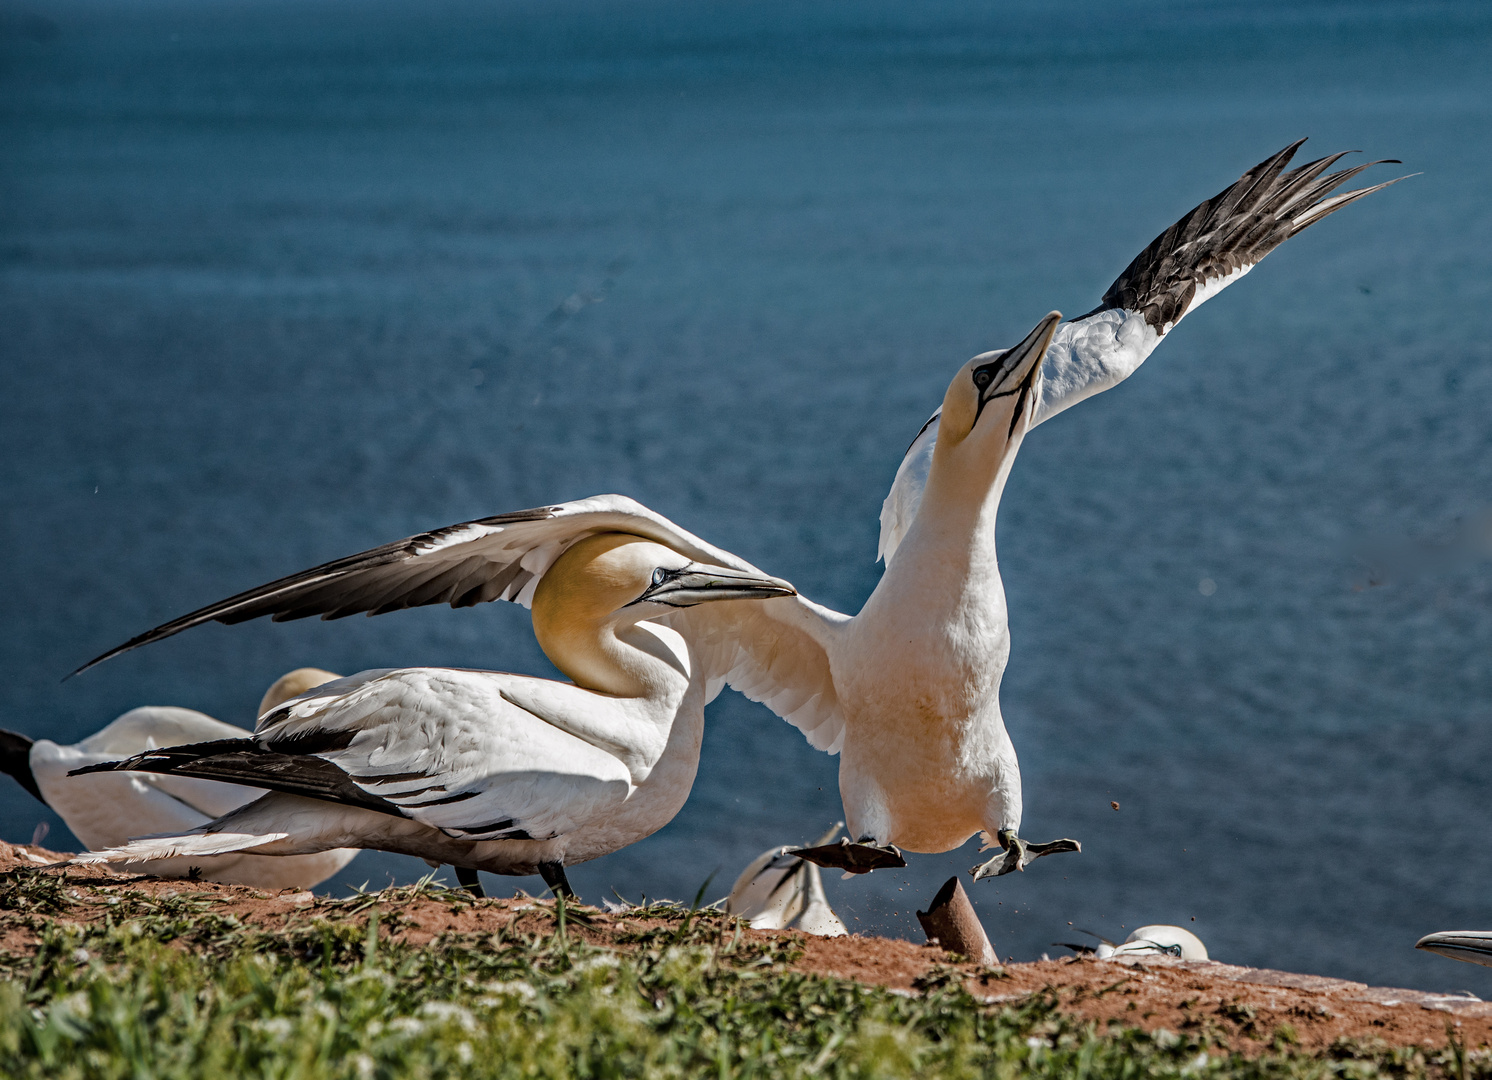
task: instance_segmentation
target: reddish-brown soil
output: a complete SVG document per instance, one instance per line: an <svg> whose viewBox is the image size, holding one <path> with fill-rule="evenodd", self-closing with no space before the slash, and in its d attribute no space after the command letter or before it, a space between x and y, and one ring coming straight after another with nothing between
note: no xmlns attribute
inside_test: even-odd
<svg viewBox="0 0 1492 1080"><path fill-rule="evenodd" d="M1449 1027L1467 1048L1492 1047L1492 1005L1468 996L1371 987L1361 983L1216 963L1158 959L1119 962L1080 958L1009 964L993 969L955 962L942 949L901 940L861 936L820 938L789 932L742 929L743 937L766 939L791 933L803 946L796 970L875 984L911 994L959 979L973 995L995 1003L1044 992L1055 994L1062 1011L1102 1023L1113 1020L1151 1030L1208 1031L1238 1050L1259 1053L1283 1037L1307 1049L1324 1048L1343 1037L1430 1048L1444 1047ZM254 927L281 928L308 917L366 919L343 903L330 903L306 891L269 894L238 886L136 877L100 867L48 866L66 855L0 843L0 873L25 867L65 878L69 907L53 918L84 923L108 911L110 895L133 890L148 897L191 896ZM391 935L418 946L443 933L490 933L506 926L529 933L551 932L556 916L552 902L521 897L454 905L436 898L420 897L379 905ZM572 910L568 932L597 944L626 948L620 939L669 921L585 907ZM0 918L0 950L24 954L36 946L34 919Z"/></svg>

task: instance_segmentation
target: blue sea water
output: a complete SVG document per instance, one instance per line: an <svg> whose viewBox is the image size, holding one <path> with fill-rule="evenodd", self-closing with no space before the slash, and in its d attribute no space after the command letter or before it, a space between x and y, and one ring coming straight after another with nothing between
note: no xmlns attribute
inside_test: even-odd
<svg viewBox="0 0 1492 1080"><path fill-rule="evenodd" d="M1297 237L1181 326L1132 380L1045 425L1025 442L1002 508L1000 541L1014 643L1002 699L1025 773L1028 837L1078 836L1085 850L970 889L1000 952L1031 959L1083 927L1116 937L1147 921L1193 927L1221 960L1492 995L1492 973L1412 950L1424 932L1491 925L1492 567L1479 557L1378 583L1353 556L1366 541L1447 533L1492 504L1492 212L1492 8L1483 3L1221 2L346 2L339 0L3 4L0 21L0 726L71 742L135 704L183 704L247 726L262 689L285 669L441 664L550 673L520 608L425 609L366 620L202 628L60 683L76 664L169 617L292 570L447 522L607 491L625 492L848 612L875 587L877 511L903 450L968 355L1015 341L1050 307L1081 314L1153 235L1267 154L1305 134L1312 152L1358 148L1420 174ZM652 839L572 872L586 897L718 895L758 850L811 838L840 816L835 763L766 711L729 692L711 707L700 779L685 811ZM853 929L919 937L912 910L976 859L972 845L828 888ZM61 822L9 783L0 790L0 837L22 842L49 820L54 847L72 843ZM424 864L368 852L328 887L415 877Z"/></svg>

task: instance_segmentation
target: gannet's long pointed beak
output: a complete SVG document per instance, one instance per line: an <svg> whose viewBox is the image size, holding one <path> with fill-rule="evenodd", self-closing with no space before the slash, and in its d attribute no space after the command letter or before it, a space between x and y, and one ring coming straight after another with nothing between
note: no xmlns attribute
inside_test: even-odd
<svg viewBox="0 0 1492 1080"><path fill-rule="evenodd" d="M685 607L716 600L757 599L796 595L796 589L787 581L762 574L753 574L723 567L692 563L675 571L659 568L650 587L632 604L651 602L673 607Z"/></svg>
<svg viewBox="0 0 1492 1080"><path fill-rule="evenodd" d="M992 363L975 369L974 378L980 393L979 407L981 411L989 401L1030 390L1041 362L1061 320L1061 312L1054 311L1046 315L1020 343L1008 350Z"/></svg>
<svg viewBox="0 0 1492 1080"><path fill-rule="evenodd" d="M1416 943L1416 948L1457 960L1492 966L1492 931L1449 931L1428 934Z"/></svg>

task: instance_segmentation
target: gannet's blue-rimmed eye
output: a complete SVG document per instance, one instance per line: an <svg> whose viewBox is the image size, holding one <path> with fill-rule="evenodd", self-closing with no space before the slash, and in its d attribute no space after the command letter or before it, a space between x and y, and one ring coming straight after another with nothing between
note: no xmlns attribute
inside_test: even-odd
<svg viewBox="0 0 1492 1080"><path fill-rule="evenodd" d="M993 379L993 374L988 368L982 367L973 372L973 379L976 386L981 391L989 387Z"/></svg>
<svg viewBox="0 0 1492 1080"><path fill-rule="evenodd" d="M652 576L652 585L657 586L662 584L666 577L666 572L664 568L656 568Z"/></svg>

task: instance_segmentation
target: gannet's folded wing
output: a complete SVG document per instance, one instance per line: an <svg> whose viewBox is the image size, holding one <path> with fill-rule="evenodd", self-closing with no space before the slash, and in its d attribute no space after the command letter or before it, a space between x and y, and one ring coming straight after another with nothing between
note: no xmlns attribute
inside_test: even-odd
<svg viewBox="0 0 1492 1080"><path fill-rule="evenodd" d="M500 599L530 605L536 583L564 551L584 537L607 531L629 532L667 545L694 560L759 574L749 563L704 541L632 499L617 495L602 496L474 520L430 531L296 573L197 610L140 635L84 664L75 674L122 653L210 621L233 624L269 615L277 622L316 615L328 620L360 613L373 615L410 607L447 603L457 608Z"/></svg>
<svg viewBox="0 0 1492 1080"><path fill-rule="evenodd" d="M99 764L80 771L137 771L242 784L412 819L464 840L549 839L622 805L631 789L628 770L615 756L557 728L503 698L503 675L432 669L371 671L327 685L268 714L253 737L217 740L144 752L122 762Z"/></svg>
<svg viewBox="0 0 1492 1080"><path fill-rule="evenodd" d="M1398 163L1390 159L1327 172L1346 152L1333 154L1286 171L1303 138L1252 168L1222 192L1199 205L1155 239L1118 277L1093 311L1058 328L1042 364L1032 428L1086 398L1113 387L1133 373L1185 315L1248 272L1275 247L1344 206L1395 183L1401 178L1335 195L1336 190L1373 164ZM916 514L935 443L938 416L936 412L907 452L883 506L878 556L889 562Z"/></svg>
<svg viewBox="0 0 1492 1080"><path fill-rule="evenodd" d="M62 817L77 836L92 848L120 843L125 836L180 827L180 822L194 819L194 825L214 818L256 798L258 793L245 788L193 779L152 776L99 778L83 781L68 777L71 770L168 745L248 736L249 732L193 710L173 707L149 706L130 710L99 731L73 745L60 745L44 739L34 743L30 765L44 801Z"/></svg>
<svg viewBox="0 0 1492 1080"><path fill-rule="evenodd" d="M834 639L850 618L796 595L761 601L723 601L682 609L659 620L684 633L707 679L707 700L712 699L725 684L767 707L800 730L814 748L836 755L844 745L844 718L835 689L830 659Z"/></svg>

